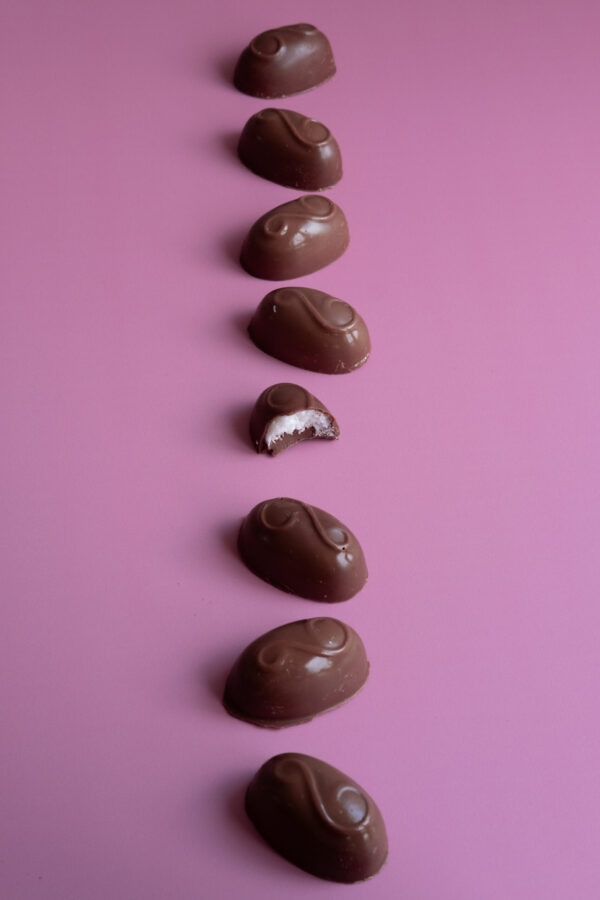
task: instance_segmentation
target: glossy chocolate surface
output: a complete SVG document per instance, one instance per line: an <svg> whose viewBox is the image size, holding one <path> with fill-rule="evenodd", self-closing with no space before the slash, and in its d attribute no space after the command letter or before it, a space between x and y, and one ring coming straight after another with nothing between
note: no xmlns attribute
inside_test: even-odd
<svg viewBox="0 0 600 900"><path fill-rule="evenodd" d="M233 716L263 727L279 728L305 722L344 703L360 690L368 677L369 665L363 644L357 633L347 625L333 618L313 618L290 623L274 629L258 638L245 649L231 670L225 687L224 706Z"/></svg>
<svg viewBox="0 0 600 900"><path fill-rule="evenodd" d="M272 29L257 35L243 51L237 63L234 75L234 84L242 92L259 98L279 98L306 91L330 79L337 72L329 40L314 25L302 23Z"/></svg>
<svg viewBox="0 0 600 900"><path fill-rule="evenodd" d="M344 301L316 289L295 286L279 288L268 293L260 303L249 325L249 335L261 350L278 359L301 368L328 374L342 374L350 372L364 364L370 355L371 347L369 334L365 322L352 306Z"/></svg>
<svg viewBox="0 0 600 900"><path fill-rule="evenodd" d="M266 452L273 456L293 445L306 440L317 438L333 440L339 438L339 426L331 413L317 398L301 386L291 383L279 383L271 386L261 393L252 412L250 422L250 432L252 440L258 452Z"/></svg>
<svg viewBox="0 0 600 900"><path fill-rule="evenodd" d="M287 280L311 273L329 264L343 254L349 243L349 233L345 215L337 205L323 195L308 194L283 204L269 211L259 218L251 228L242 246L240 261L248 273L256 277L271 280Z"/></svg>
<svg viewBox="0 0 600 900"><path fill-rule="evenodd" d="M254 114L245 125L239 140L238 153L241 160L251 171L278 184L306 191L320 190L336 184L342 176L342 160L338 144L327 127L321 123L292 110L269 108Z"/></svg>
<svg viewBox="0 0 600 900"><path fill-rule="evenodd" d="M388 848L386 829L381 813L372 798L354 781L342 772L317 758L297 753L284 753L269 759L259 770L249 785L246 795L246 812L260 835L279 854L297 866L318 877L336 882L351 883L365 880L377 874L387 858Z"/></svg>
<svg viewBox="0 0 600 900"><path fill-rule="evenodd" d="M276 587L301 597L326 602L339 602L349 599L361 590L367 580L368 574L362 549L357 539L347 527L328 512L291 498L277 498L261 502L253 508L243 521L239 532L238 547L243 561L254 574Z"/></svg>

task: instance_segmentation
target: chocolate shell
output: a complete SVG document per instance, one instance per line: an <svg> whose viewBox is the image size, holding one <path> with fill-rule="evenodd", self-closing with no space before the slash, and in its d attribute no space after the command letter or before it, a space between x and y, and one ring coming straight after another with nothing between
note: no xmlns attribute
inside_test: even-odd
<svg viewBox="0 0 600 900"><path fill-rule="evenodd" d="M256 277L271 280L287 280L311 273L329 264L343 254L349 243L348 225L344 213L336 204L322 195L308 194L283 204L267 212L253 224L242 246L240 261L248 273Z"/></svg>
<svg viewBox="0 0 600 900"><path fill-rule="evenodd" d="M239 159L254 173L279 184L306 191L321 190L336 184L342 178L342 160L338 144L327 127L319 122L292 110L269 108L256 113L248 120L241 134L238 146Z"/></svg>
<svg viewBox="0 0 600 900"><path fill-rule="evenodd" d="M256 402L250 418L250 431L252 440L258 452L266 452L274 456L293 445L309 439L318 438L333 440L339 438L339 426L331 413L317 398L301 386L290 383L278 383L263 391Z"/></svg>
<svg viewBox="0 0 600 900"><path fill-rule="evenodd" d="M368 678L369 666L363 644L357 633L347 625L333 618L314 618L293 622L276 628L258 638L245 649L234 665L227 680L224 697L225 708L233 716L262 727L280 728L305 722L344 703L360 690Z"/></svg>
<svg viewBox="0 0 600 900"><path fill-rule="evenodd" d="M295 286L275 289L266 295L259 305L249 325L249 336L261 350L278 359L301 368L328 374L344 374L362 366L368 359L371 349L370 338L365 322L351 305L320 290Z"/></svg>
<svg viewBox="0 0 600 900"><path fill-rule="evenodd" d="M234 75L234 84L241 92L260 98L279 98L306 91L330 79L337 72L331 47L327 38L314 25L302 23L272 29L257 35L243 51L237 63Z"/></svg>
<svg viewBox="0 0 600 900"><path fill-rule="evenodd" d="M355 782L339 770L316 758L298 753L284 753L271 758L260 768L247 789L245 804L247 815L263 839L278 853L293 864L320 878L343 883L353 883L369 879L380 871L388 855L388 842L383 818L373 799Z"/></svg>
<svg viewBox="0 0 600 900"><path fill-rule="evenodd" d="M339 602L349 599L361 590L367 580L368 574L362 549L357 539L348 528L332 515L318 508L291 498L277 498L261 502L253 508L243 521L239 532L238 547L243 561L254 574L281 590L309 599L328 602Z"/></svg>

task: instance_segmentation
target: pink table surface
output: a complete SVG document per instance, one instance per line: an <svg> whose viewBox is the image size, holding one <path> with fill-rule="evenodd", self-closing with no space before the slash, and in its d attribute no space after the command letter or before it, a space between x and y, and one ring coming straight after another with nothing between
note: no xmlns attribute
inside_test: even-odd
<svg viewBox="0 0 600 900"><path fill-rule="evenodd" d="M157 0L6 0L2 16L2 418L2 722L0 896L5 900L69 900L306 897L429 900L594 900L600 896L599 798L600 276L600 7L592 0L333 2ZM339 72L330 83L281 104L326 121L343 147L345 176L328 194L346 210L353 240L343 259L300 282L345 297L363 313L372 334L373 358L357 373L336 377L298 371L258 352L244 332L251 311L273 284L250 278L236 262L241 238L255 217L297 193L255 177L236 160L234 140L247 118L267 103L242 95L230 85L233 62L250 37L266 28L301 20L321 26L333 43ZM289 749L321 756L354 777L376 798L389 825L390 860L376 880L352 887L323 883L279 859L254 833L242 813L242 792L250 776L269 756ZM247 642L279 623L331 611L361 632L373 670L366 689L347 706L300 727L272 733L227 717L219 700L228 666ZM240 519L258 500L281 495L298 497L334 512L359 535L370 567L369 583L356 598L332 609L278 592L250 574L235 555L234 536ZM342 428L338 444L308 443L273 459L256 456L245 434L249 409L261 389L278 380L298 380L334 409Z"/></svg>

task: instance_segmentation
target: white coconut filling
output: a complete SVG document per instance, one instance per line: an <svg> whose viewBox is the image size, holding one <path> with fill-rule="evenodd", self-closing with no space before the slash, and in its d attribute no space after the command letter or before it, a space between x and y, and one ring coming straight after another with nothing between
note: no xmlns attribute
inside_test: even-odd
<svg viewBox="0 0 600 900"><path fill-rule="evenodd" d="M268 450L280 438L285 435L303 431L314 427L315 433L314 438L334 438L335 434L331 418L323 412L316 410L303 410L292 415L278 416L273 419L267 429L265 439Z"/></svg>

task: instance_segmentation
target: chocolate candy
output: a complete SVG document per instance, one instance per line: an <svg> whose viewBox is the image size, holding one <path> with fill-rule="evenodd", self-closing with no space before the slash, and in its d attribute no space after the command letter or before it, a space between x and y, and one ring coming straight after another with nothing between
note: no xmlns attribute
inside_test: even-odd
<svg viewBox="0 0 600 900"><path fill-rule="evenodd" d="M243 561L254 574L281 590L318 601L337 602L349 599L361 590L367 580L368 574L362 548L353 533L335 517L320 509L291 498L278 498L261 502L253 508L243 521L239 532L238 547Z"/></svg>
<svg viewBox="0 0 600 900"><path fill-rule="evenodd" d="M225 687L224 706L233 716L262 727L280 728L308 721L317 715L341 705L359 691L367 679L369 666L363 644L357 633L347 625L333 618L314 618L293 622L276 628L258 638L245 649L231 670Z"/></svg>
<svg viewBox="0 0 600 900"><path fill-rule="evenodd" d="M241 252L241 263L248 273L256 277L271 280L287 280L311 273L331 263L345 251L349 242L349 233L346 219L341 209L329 199L321 195L308 194L283 204L267 212L254 223L244 241Z"/></svg>
<svg viewBox="0 0 600 900"><path fill-rule="evenodd" d="M265 296L259 305L249 325L249 335L261 350L283 361L302 368L323 373L336 374L348 373L361 366L367 361L371 351L370 339L366 324L354 308L347 303L324 292L304 287L284 287L272 291Z"/></svg>
<svg viewBox="0 0 600 900"><path fill-rule="evenodd" d="M256 36L242 53L237 63L234 75L234 84L242 92L256 97L267 98L283 97L306 91L330 79L337 72L330 44L325 35L312 25L302 23L268 30Z"/></svg>
<svg viewBox="0 0 600 900"><path fill-rule="evenodd" d="M245 804L248 817L264 840L279 854L297 866L318 877L336 882L351 883L365 880L377 874L387 858L388 848L386 829L381 813L372 798L355 782L339 770L316 758L298 753L284 753L271 758L260 768L247 789Z"/></svg>
<svg viewBox="0 0 600 900"><path fill-rule="evenodd" d="M339 435L339 426L330 412L316 397L300 386L292 383L279 383L267 388L259 397L251 414L250 425L251 437L259 453L265 451L273 456L299 442L314 438L337 439Z"/></svg>
<svg viewBox="0 0 600 900"><path fill-rule="evenodd" d="M279 184L307 191L319 190L336 184L342 176L342 164L339 146L325 125L292 110L269 108L258 112L249 119L240 136L238 151L241 161L254 173Z"/></svg>

